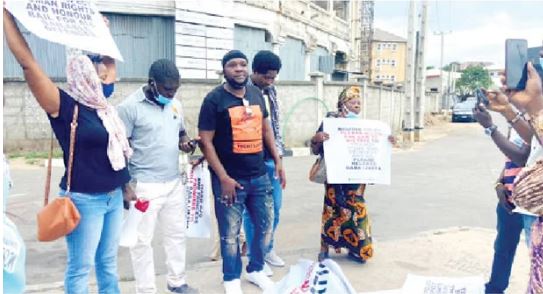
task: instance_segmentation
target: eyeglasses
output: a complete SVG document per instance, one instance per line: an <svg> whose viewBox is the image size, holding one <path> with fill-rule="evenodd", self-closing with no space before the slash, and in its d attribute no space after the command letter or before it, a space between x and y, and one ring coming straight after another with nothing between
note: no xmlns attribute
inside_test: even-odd
<svg viewBox="0 0 543 294"><path fill-rule="evenodd" d="M250 109L249 101L247 99L243 98L242 101L243 101L243 105L245 108L245 114L248 116L252 116L253 112L251 108Z"/></svg>

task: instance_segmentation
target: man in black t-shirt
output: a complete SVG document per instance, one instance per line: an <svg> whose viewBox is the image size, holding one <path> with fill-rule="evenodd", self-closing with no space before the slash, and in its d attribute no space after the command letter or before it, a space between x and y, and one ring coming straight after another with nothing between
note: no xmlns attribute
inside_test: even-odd
<svg viewBox="0 0 543 294"><path fill-rule="evenodd" d="M223 260L223 279L226 293L241 293L240 278L242 265L239 247L239 236L243 210L247 208L255 227L250 259L247 268L247 280L264 289L274 284L262 271L264 263L264 248L268 247L271 238L273 214L273 202L271 194L271 186L264 163L264 144L269 149L276 166L276 174L284 187L285 179L281 161L275 147L274 138L262 94L255 86L246 86L248 78L247 57L241 52L233 49L223 57L222 64L226 82L212 90L205 98L201 108L198 125L202 151L211 168L212 186L215 202L215 212L218 222L221 244L221 253Z"/></svg>

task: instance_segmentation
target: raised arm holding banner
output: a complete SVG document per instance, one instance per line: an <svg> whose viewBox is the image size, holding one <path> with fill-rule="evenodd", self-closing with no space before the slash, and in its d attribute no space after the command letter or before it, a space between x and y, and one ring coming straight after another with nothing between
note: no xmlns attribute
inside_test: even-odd
<svg viewBox="0 0 543 294"><path fill-rule="evenodd" d="M67 46L105 55L123 61L122 56L113 39L101 15L95 5L93 1L79 1L61 0L49 1L27 0L9 0L5 2L5 8L20 22L30 31L37 36L52 42L59 43Z"/></svg>

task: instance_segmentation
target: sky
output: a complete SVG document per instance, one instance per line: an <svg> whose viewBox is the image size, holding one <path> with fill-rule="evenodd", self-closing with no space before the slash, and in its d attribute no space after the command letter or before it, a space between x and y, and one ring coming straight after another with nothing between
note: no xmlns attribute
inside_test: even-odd
<svg viewBox="0 0 543 294"><path fill-rule="evenodd" d="M543 45L543 0L525 1L483 1L436 0L428 2L428 20L426 54L426 66L440 67L440 36L434 33L441 31L445 32L444 47L444 65L454 61L464 62L469 61L483 61L495 63L493 67L503 68L505 61L505 38L526 39L529 47L538 47ZM405 38L407 34L409 1L392 1L376 0L374 8L374 27L381 29ZM416 1L417 13L421 12L421 1ZM418 28L421 20L417 18L416 22Z"/></svg>

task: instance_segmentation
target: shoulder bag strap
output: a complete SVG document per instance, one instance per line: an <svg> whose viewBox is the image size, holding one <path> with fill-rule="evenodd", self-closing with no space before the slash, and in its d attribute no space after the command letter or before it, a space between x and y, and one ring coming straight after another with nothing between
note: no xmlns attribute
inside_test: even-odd
<svg viewBox="0 0 543 294"><path fill-rule="evenodd" d="M67 188L66 193L69 193L71 189L72 169L73 165L74 149L76 137L76 131L78 123L77 124L78 114L78 104L76 104L74 108L73 118L71 123L70 138L69 157L67 171Z"/></svg>
<svg viewBox="0 0 543 294"><path fill-rule="evenodd" d="M52 162L53 150L54 138L53 131L51 131L51 135L50 146L48 161L46 177L45 189L44 194L44 205L45 207L48 203L50 190L51 177L52 169Z"/></svg>

